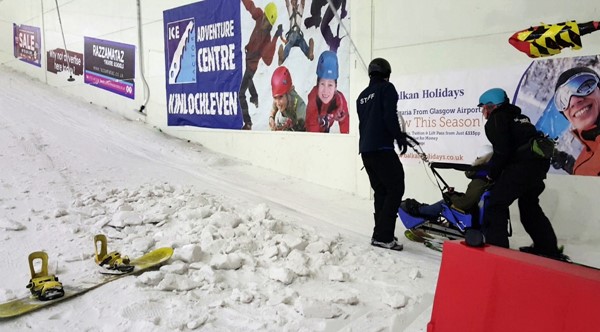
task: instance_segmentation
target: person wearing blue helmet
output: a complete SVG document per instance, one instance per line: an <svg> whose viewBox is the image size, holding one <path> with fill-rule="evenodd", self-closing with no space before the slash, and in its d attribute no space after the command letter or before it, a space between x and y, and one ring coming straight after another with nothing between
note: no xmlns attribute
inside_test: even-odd
<svg viewBox="0 0 600 332"><path fill-rule="evenodd" d="M317 76L317 83L309 93L306 114L306 131L313 132L329 133L331 128L337 123L339 127L339 132L345 134L349 133L349 117L347 101L343 93L337 90L337 80L339 76L339 70L338 59L336 53L331 51L324 51L320 56L318 60L316 72Z"/></svg>
<svg viewBox="0 0 600 332"><path fill-rule="evenodd" d="M486 91L480 96L478 105L487 121L485 125L485 133L493 148L493 153L490 163L490 168L487 180L494 183L490 190L490 197L484 214L482 228L486 243L502 247L509 248L509 207L514 201L518 201L520 220L533 242L533 246L521 248L525 251L556 259L562 259L566 257L558 249L556 236L552 226L539 204L539 197L545 188L544 181L550 166L549 159L537 158L530 153L531 149L523 148L531 145L531 140L539 134L528 117L523 115L520 108L510 103L506 92L500 88L494 88Z"/></svg>

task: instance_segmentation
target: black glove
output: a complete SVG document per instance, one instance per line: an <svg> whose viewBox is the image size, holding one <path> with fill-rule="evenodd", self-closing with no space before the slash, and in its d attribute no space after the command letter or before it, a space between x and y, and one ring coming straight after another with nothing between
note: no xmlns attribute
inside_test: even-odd
<svg viewBox="0 0 600 332"><path fill-rule="evenodd" d="M276 31L274 35L275 38L281 37L283 32L283 29L282 24L279 24Z"/></svg>
<svg viewBox="0 0 600 332"><path fill-rule="evenodd" d="M405 133L402 133L402 134L405 138L405 139L409 144L411 147L420 145L420 144L416 139L409 135Z"/></svg>
<svg viewBox="0 0 600 332"><path fill-rule="evenodd" d="M396 139L396 141L400 151L400 154L403 155L407 152L408 144L408 143L405 137L401 137L401 138Z"/></svg>
<svg viewBox="0 0 600 332"><path fill-rule="evenodd" d="M454 193L448 192L443 192L442 194L444 202L448 205L452 205L452 201L451 198L453 194Z"/></svg>
<svg viewBox="0 0 600 332"><path fill-rule="evenodd" d="M574 157L566 152L556 149L553 154L551 161L553 168L557 169L561 169L565 170L569 174L573 174L573 169L575 161Z"/></svg>

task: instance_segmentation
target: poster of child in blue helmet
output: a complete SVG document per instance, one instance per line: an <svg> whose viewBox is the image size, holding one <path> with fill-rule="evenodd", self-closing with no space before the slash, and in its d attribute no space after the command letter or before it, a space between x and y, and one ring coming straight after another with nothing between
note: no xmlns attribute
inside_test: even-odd
<svg viewBox="0 0 600 332"><path fill-rule="evenodd" d="M317 84L313 87L308 96L306 115L306 131L311 132L316 132L329 133L331 128L337 124L340 132L346 134L349 132L349 115L347 102L343 93L337 90L337 82L339 75L339 67L337 53L328 50L321 53L318 60L316 72L317 76Z"/></svg>
<svg viewBox="0 0 600 332"><path fill-rule="evenodd" d="M515 95L514 102L523 109L535 124L538 129L557 141L555 153L552 159L553 173L594 176L600 176L600 90L599 86L600 78L600 55L568 58L552 59L535 62L525 71Z"/></svg>

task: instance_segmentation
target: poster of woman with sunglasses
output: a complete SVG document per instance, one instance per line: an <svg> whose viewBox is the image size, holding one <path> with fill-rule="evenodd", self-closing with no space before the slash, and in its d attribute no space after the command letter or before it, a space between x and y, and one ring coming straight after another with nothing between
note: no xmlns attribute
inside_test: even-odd
<svg viewBox="0 0 600 332"><path fill-rule="evenodd" d="M566 173L575 175L600 176L600 61L600 56L585 56L583 57L552 59L535 62L527 69L522 78L515 96L515 103L523 108L524 112L536 123L537 129L547 134L558 142L556 155L552 162L554 173Z"/></svg>

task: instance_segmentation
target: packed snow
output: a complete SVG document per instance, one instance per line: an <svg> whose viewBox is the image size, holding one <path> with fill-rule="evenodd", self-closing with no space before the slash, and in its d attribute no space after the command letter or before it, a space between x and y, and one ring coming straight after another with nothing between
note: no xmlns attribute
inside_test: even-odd
<svg viewBox="0 0 600 332"><path fill-rule="evenodd" d="M27 255L34 251L45 251L49 257L49 269L65 285L76 285L82 281L102 280L94 260L94 234L105 234L108 238L108 249L135 258L153 249L167 246L175 248L173 257L161 267L136 276L127 276L79 296L14 319L0 321L0 331L170 331L174 330L231 331L424 331L430 318L441 255L417 243L406 243L403 253L371 247L369 243L372 226L372 201L284 176L208 150L199 145L170 137L145 124L143 116L138 114L139 121L130 121L109 110L88 103L6 68L0 67L0 168L0 239L3 253L0 257L0 303L29 294L25 286L30 279ZM404 229L398 222L398 235Z"/></svg>

